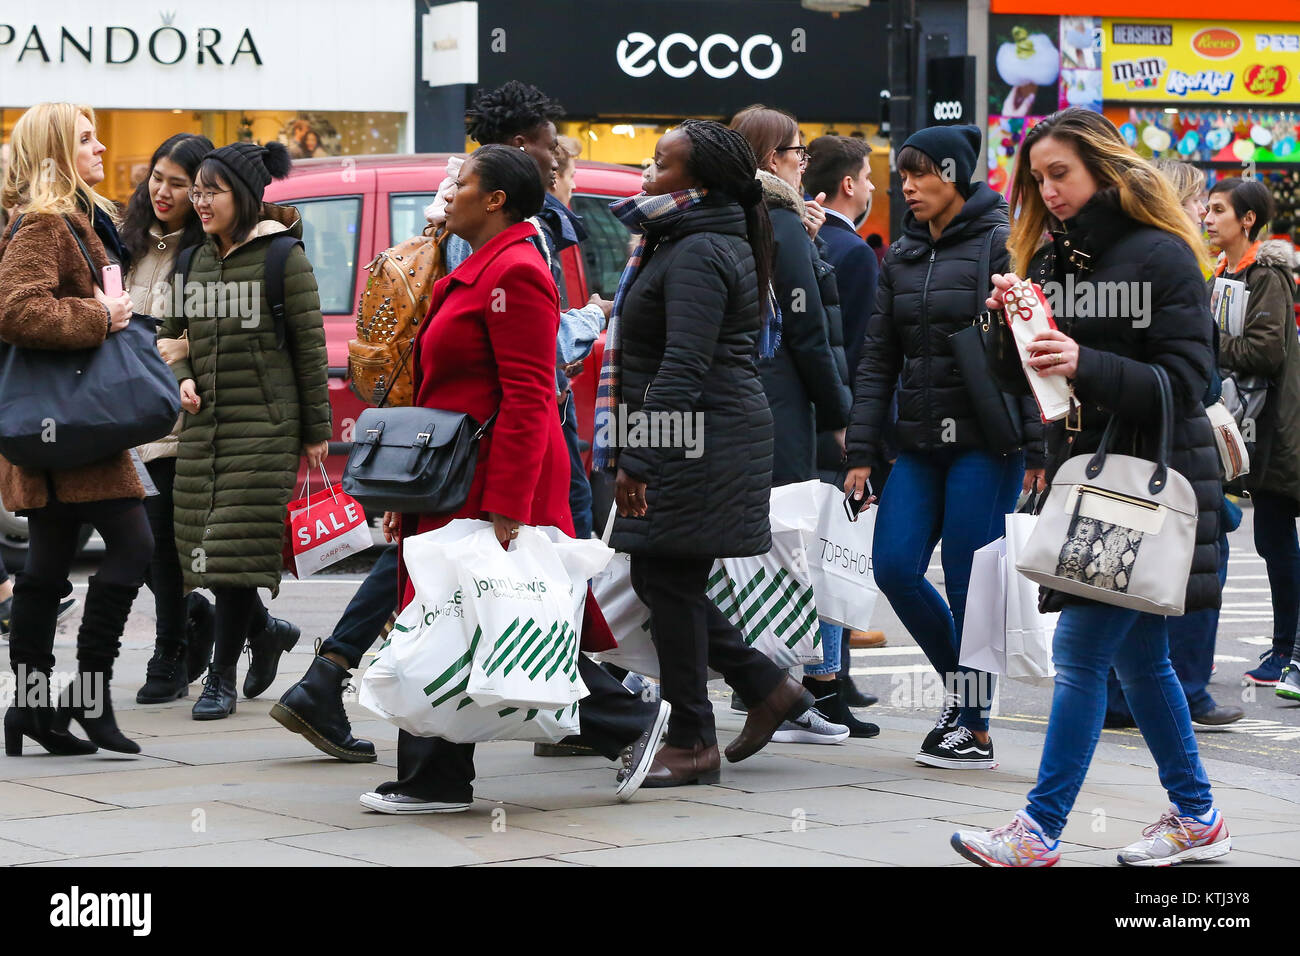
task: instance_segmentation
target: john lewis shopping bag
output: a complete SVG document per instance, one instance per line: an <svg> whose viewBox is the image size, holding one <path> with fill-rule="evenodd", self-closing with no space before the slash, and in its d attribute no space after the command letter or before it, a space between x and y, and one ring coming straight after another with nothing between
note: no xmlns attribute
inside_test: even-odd
<svg viewBox="0 0 1300 956"><path fill-rule="evenodd" d="M459 743L509 739L556 741L579 730L579 704L551 710L482 704L466 693L472 662L483 643L482 633L467 629L464 603L453 553L463 539L492 525L482 521L460 520L438 530L407 539L403 544L404 559L415 588L415 599L401 612L390 634L361 678L359 700L363 706L411 734L438 737Z"/></svg>
<svg viewBox="0 0 1300 956"><path fill-rule="evenodd" d="M325 487L289 503L286 521L286 536L283 552L284 567L300 580L354 554L362 553L372 546L373 540L363 508L337 484L331 485L322 466L320 470ZM301 490L310 492L310 471Z"/></svg>
<svg viewBox="0 0 1300 956"><path fill-rule="evenodd" d="M877 508L863 509L854 521L845 509L843 489L818 481L814 490L818 509L817 527L808 542L807 563L818 616L821 620L859 630L869 630L873 611L879 594L872 570L872 550Z"/></svg>

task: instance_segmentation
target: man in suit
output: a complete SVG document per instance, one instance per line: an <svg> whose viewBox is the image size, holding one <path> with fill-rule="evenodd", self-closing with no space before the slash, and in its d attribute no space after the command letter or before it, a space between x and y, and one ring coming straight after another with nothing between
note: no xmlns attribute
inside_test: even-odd
<svg viewBox="0 0 1300 956"><path fill-rule="evenodd" d="M870 146L861 138L828 135L814 139L808 146L808 163L803 176L804 191L812 195L825 193L826 220L818 235L824 245L821 255L835 267L836 284L839 292L844 348L849 370L856 370L868 320L875 304L879 262L873 249L858 235L855 224L865 216L870 208L875 187L870 178ZM855 637L846 636L842 643L842 665L839 676L846 702L852 706L863 706L875 702L875 698L858 690L850 677L849 656L850 642L860 642L859 632L852 632ZM866 638L866 646L882 646L885 642L884 635L877 631Z"/></svg>

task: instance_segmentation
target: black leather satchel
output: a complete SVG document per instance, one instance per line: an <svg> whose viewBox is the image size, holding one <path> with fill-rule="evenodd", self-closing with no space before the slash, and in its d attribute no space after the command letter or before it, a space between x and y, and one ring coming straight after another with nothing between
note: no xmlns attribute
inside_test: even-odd
<svg viewBox="0 0 1300 956"><path fill-rule="evenodd" d="M360 415L355 428L356 439L342 479L342 488L368 510L434 514L447 514L457 512L467 500L476 467L478 442L497 416L495 412L482 426L466 413L418 407L368 408Z"/></svg>

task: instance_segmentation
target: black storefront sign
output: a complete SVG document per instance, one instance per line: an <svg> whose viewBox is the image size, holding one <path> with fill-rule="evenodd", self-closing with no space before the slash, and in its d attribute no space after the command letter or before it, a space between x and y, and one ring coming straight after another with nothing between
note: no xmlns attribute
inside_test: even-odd
<svg viewBox="0 0 1300 956"><path fill-rule="evenodd" d="M881 90L886 87L888 4L880 3L838 17L803 9L796 0L546 0L479 0L479 88L492 88L512 79L532 83L562 103L570 116L650 117L725 116L755 101L789 110L802 121L849 120L878 122Z"/></svg>
<svg viewBox="0 0 1300 956"><path fill-rule="evenodd" d="M950 56L931 59L927 61L926 125L966 125L975 123L975 86L976 58L972 56Z"/></svg>

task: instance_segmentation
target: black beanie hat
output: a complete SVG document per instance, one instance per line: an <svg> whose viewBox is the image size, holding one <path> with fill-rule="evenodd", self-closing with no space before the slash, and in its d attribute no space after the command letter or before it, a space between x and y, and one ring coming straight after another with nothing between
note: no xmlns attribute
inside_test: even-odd
<svg viewBox="0 0 1300 956"><path fill-rule="evenodd" d="M916 132L905 141L904 148L911 146L926 154L939 167L941 174L948 169L952 168L952 180L963 197L969 196L971 180L979 157L982 140L980 129L973 125L958 126L934 126ZM945 165L946 161L951 161L951 165Z"/></svg>
<svg viewBox="0 0 1300 956"><path fill-rule="evenodd" d="M277 141L273 141L264 146L249 142L238 142L217 149L209 154L209 158L216 159L228 168L247 186L258 201L262 200L265 188L273 179L282 179L289 173L291 161L286 147Z"/></svg>

